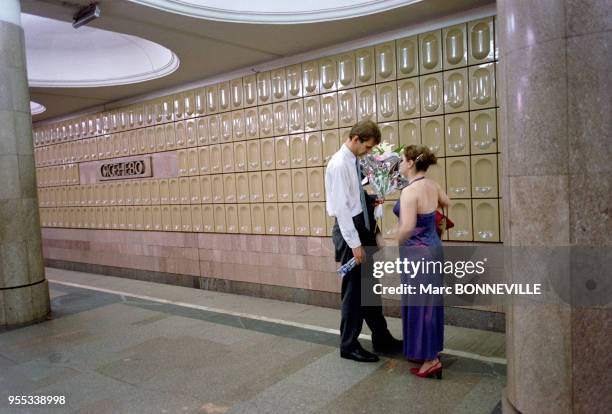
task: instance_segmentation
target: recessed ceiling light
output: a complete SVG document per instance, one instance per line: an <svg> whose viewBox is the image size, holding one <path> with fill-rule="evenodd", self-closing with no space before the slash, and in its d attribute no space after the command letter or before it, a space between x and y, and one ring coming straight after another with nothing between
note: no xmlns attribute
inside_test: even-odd
<svg viewBox="0 0 612 414"><path fill-rule="evenodd" d="M36 102L32 101L30 101L30 105L31 113L32 115L36 115L42 113L46 111L46 107Z"/></svg>

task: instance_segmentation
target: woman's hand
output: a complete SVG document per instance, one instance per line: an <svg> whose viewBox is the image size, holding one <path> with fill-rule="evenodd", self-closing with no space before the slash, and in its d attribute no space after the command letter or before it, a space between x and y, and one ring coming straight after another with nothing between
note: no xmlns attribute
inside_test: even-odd
<svg viewBox="0 0 612 414"><path fill-rule="evenodd" d="M385 198L375 198L372 203L374 207L378 207L376 206L383 204L385 200L383 199Z"/></svg>

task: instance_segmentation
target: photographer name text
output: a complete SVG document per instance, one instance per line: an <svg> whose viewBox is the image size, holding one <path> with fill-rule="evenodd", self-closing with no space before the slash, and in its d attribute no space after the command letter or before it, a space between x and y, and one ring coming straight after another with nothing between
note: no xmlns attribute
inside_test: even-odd
<svg viewBox="0 0 612 414"><path fill-rule="evenodd" d="M432 284L419 284L418 286L406 284L401 284L398 286L384 286L380 283L373 286L373 292L378 295L472 295L476 294L483 295L539 295L542 293L541 288L541 284L477 284L459 284L451 286L436 286Z"/></svg>

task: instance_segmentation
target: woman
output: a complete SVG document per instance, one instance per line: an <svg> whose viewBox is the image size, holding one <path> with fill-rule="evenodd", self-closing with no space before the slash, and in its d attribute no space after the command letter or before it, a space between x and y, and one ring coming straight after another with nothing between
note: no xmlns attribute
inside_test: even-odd
<svg viewBox="0 0 612 414"><path fill-rule="evenodd" d="M428 167L437 163L436 156L425 146L410 145L404 151L399 169L401 174L408 179L409 183L402 191L400 198L393 209L399 220L397 235L401 256L413 262L426 261L443 261L442 246L436 231L436 208L448 206L449 198L436 182L425 177ZM412 368L410 373L423 378L434 376L441 380L442 366L437 354L443 349L444 311L441 295L419 294L421 285L443 286L443 274L440 268L430 268L426 274L421 270L416 275L402 274L402 283L415 286L417 295L404 295L402 302L402 313L404 344L404 354L410 361L422 363L421 368Z"/></svg>

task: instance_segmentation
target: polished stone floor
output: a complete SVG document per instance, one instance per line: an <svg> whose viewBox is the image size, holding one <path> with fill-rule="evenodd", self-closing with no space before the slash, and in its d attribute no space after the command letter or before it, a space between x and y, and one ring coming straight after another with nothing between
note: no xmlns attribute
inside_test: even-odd
<svg viewBox="0 0 612 414"><path fill-rule="evenodd" d="M52 301L52 317L45 322L13 330L0 330L0 413L371 413L500 413L501 391L505 384L504 334L446 326L445 350L442 359L445 368L443 381L418 379L407 373L412 364L399 357L383 357L379 363L363 364L340 359L337 351L339 314L336 310L276 301L48 268ZM65 396L66 404L62 406L9 405L8 396ZM388 319L393 333L400 337L400 320ZM369 348L368 331L364 330L363 346Z"/></svg>

